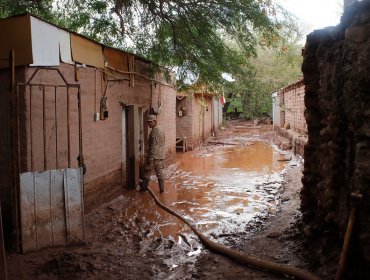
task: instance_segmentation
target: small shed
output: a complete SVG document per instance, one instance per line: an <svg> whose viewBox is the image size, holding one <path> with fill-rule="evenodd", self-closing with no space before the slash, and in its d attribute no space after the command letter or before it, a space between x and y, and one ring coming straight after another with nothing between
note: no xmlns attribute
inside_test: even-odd
<svg viewBox="0 0 370 280"><path fill-rule="evenodd" d="M186 149L193 149L201 144L209 137L216 134L216 132L222 124L222 107L219 95L217 92L210 91L204 86L193 86L189 90L177 92L176 111L176 127L177 147L184 150L184 141L186 141Z"/></svg>
<svg viewBox="0 0 370 280"><path fill-rule="evenodd" d="M175 116L176 92L173 80L167 81L161 71L153 73L149 70L151 62L142 57L103 45L80 35L58 27L30 14L26 14L0 20L0 128L2 132L0 139L0 199L2 208L5 244L24 252L40 249L46 247L84 242L84 213L120 195L123 187L132 188L138 183L140 164L143 159L148 130L145 120L147 113L157 112L159 124L166 133L166 149L167 161L173 161L175 154L176 120Z"/></svg>

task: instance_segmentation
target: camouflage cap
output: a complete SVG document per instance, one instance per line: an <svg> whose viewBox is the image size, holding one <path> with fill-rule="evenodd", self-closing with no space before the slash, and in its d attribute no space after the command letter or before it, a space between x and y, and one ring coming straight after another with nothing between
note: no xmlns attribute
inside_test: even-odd
<svg viewBox="0 0 370 280"><path fill-rule="evenodd" d="M149 115L147 118L147 122L152 121L156 121L157 119L155 115Z"/></svg>

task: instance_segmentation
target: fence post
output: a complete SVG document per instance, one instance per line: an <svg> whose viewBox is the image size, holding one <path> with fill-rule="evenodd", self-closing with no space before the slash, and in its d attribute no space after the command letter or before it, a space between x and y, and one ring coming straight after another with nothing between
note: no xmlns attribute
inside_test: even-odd
<svg viewBox="0 0 370 280"><path fill-rule="evenodd" d="M14 233L13 238L15 250L20 253L20 244L19 240L20 236L19 223L20 216L19 209L19 176L18 141L19 141L18 134L18 101L16 89L15 76L15 53L13 49L9 51L9 63L10 85L11 93L10 97L11 107L10 127L11 131L10 135L11 139L12 161L12 200L13 198L12 207L12 216Z"/></svg>
<svg viewBox="0 0 370 280"><path fill-rule="evenodd" d="M6 280L7 278L7 271L6 264L5 251L4 244L3 239L4 241L3 235L2 218L1 207L1 203L0 206L0 279L2 279Z"/></svg>

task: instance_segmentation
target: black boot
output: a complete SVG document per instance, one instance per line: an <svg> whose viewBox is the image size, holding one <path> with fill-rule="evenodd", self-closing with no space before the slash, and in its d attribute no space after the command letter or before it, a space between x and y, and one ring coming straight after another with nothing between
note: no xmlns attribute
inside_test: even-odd
<svg viewBox="0 0 370 280"><path fill-rule="evenodd" d="M159 179L158 181L159 185L160 193L163 193L164 191L164 180L163 179Z"/></svg>
<svg viewBox="0 0 370 280"><path fill-rule="evenodd" d="M147 191L149 182L148 180L142 180L144 181L140 182L140 189L141 187L140 191Z"/></svg>

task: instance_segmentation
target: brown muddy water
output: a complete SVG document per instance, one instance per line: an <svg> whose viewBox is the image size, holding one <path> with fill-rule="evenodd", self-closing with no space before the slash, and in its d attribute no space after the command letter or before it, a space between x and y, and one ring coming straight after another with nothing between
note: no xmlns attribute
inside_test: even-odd
<svg viewBox="0 0 370 280"><path fill-rule="evenodd" d="M283 178L282 173L287 163L281 160L284 156L272 146L263 142L254 142L247 146L239 147L213 147L202 152L196 151L177 154L178 165L165 184L165 192L160 195L154 175L150 185L161 201L194 223L205 233L215 238L221 238L230 234L236 234L244 232L250 222L257 223L278 210L279 200L279 192ZM123 195L130 198L130 205L124 213L125 219L134 219L138 217L153 225L151 231L148 236L157 236L179 238L178 234L191 232L186 225L156 206L150 195L146 193L134 191L127 191Z"/></svg>

